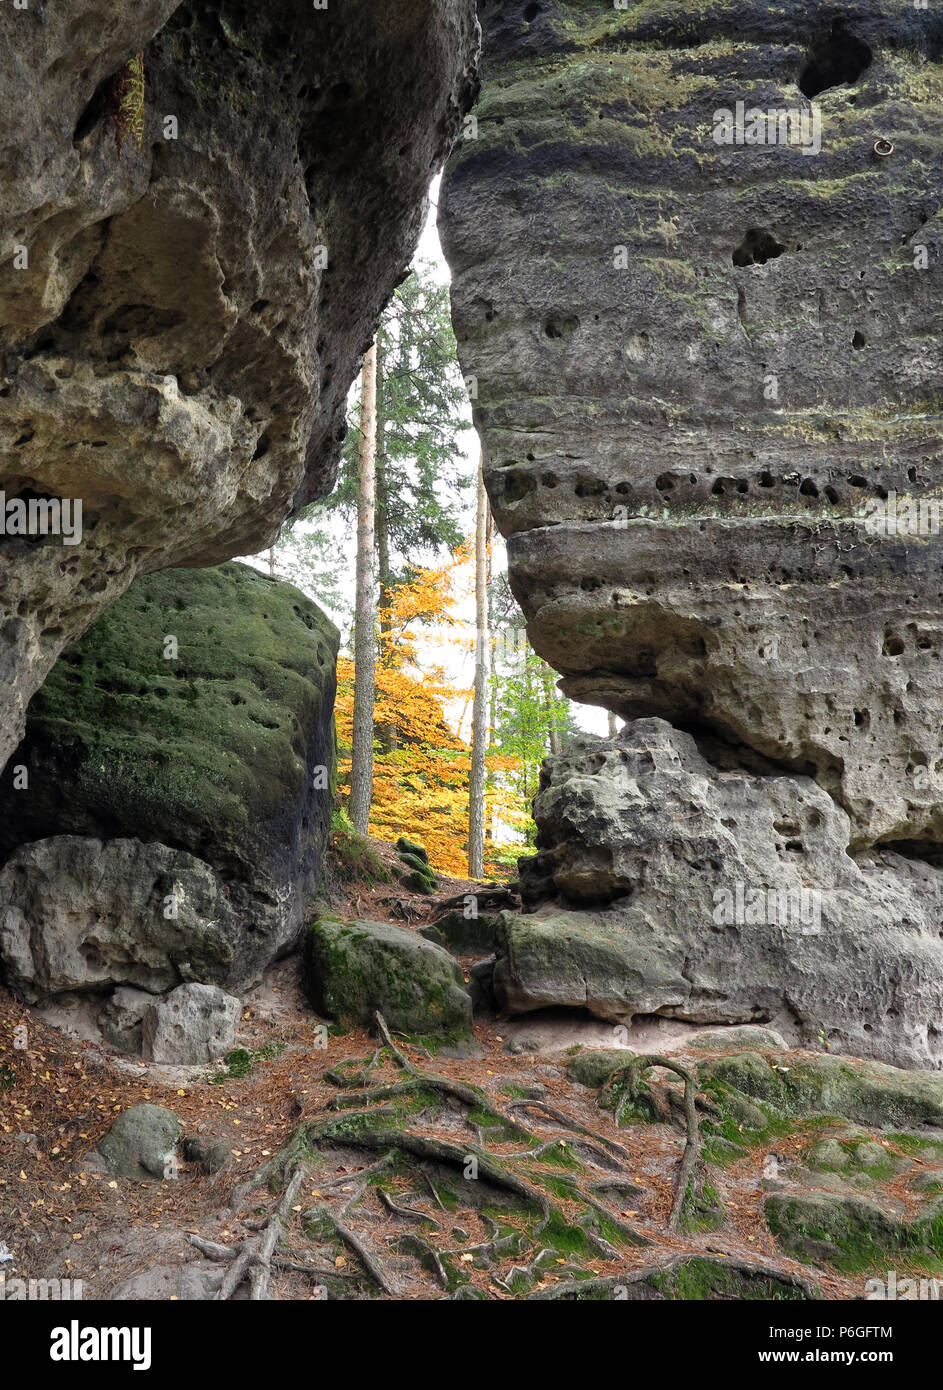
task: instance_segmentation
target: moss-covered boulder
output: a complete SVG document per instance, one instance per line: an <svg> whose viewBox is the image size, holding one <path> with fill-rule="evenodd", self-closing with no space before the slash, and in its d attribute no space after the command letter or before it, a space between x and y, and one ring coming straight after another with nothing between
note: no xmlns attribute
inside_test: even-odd
<svg viewBox="0 0 943 1390"><path fill-rule="evenodd" d="M423 846L402 836L395 842L399 858L406 869L399 871L401 880L408 890L424 895L431 895L438 891L438 880L430 865L427 849Z"/></svg>
<svg viewBox="0 0 943 1390"><path fill-rule="evenodd" d="M349 1026L370 1026L375 1012L380 1011L391 1029L408 1034L443 1039L458 1043L470 1039L472 1032L472 1006L458 964L445 950L403 927L372 921L344 921L322 915L311 925L306 936L305 981L307 994L318 1013Z"/></svg>
<svg viewBox="0 0 943 1390"><path fill-rule="evenodd" d="M912 1220L899 1219L869 1198L855 1194L812 1192L803 1194L776 1194L766 1199L765 1210L767 1221L781 1248L805 1261L828 1264L847 1272L886 1266L888 1257L903 1251L919 1257L936 1261L943 1257L943 1221L937 1204L930 1203Z"/></svg>
<svg viewBox="0 0 943 1390"><path fill-rule="evenodd" d="M629 1064L636 1054L628 1049L603 1049L576 1053L567 1064L566 1073L568 1080L592 1088L599 1088L615 1073Z"/></svg>
<svg viewBox="0 0 943 1390"><path fill-rule="evenodd" d="M18 983L38 991L105 988L126 983L160 990L182 978L239 989L298 935L308 897L314 891L328 829L334 761L333 708L337 630L299 590L236 563L211 570L173 570L140 579L60 660L30 708L25 738L0 782L0 856L7 858L0 895L7 911L2 951ZM28 856L38 841L48 846L41 872L54 877L55 856L68 858L69 881L81 938L68 944L75 971L46 980L47 964L63 957L58 940L44 940L34 880L39 869ZM135 938L149 943L147 960L133 950L122 968L121 953L92 938L97 917L128 919L133 905ZM136 884L100 882L101 846L120 842L139 848L121 859L135 865ZM183 884L203 880L204 909L196 913ZM14 768L27 768L28 789L17 789ZM185 919L186 938L165 944Z"/></svg>
<svg viewBox="0 0 943 1390"><path fill-rule="evenodd" d="M396 848L401 856L411 856L421 861L425 866L429 867L429 858L427 849L417 842L412 841L401 835L396 842Z"/></svg>
<svg viewBox="0 0 943 1390"><path fill-rule="evenodd" d="M697 1069L702 1084L731 1088L751 1098L769 1103L786 1115L834 1114L867 1126L943 1127L943 1072L907 1071L873 1062L850 1061L825 1054L819 1056L787 1053L761 1055L749 1052L707 1061Z"/></svg>

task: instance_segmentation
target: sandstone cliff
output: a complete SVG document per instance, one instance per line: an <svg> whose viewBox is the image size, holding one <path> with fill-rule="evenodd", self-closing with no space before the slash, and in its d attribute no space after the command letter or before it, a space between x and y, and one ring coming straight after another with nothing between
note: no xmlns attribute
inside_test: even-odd
<svg viewBox="0 0 943 1390"><path fill-rule="evenodd" d="M938 998L943 980L935 862L943 835L939 734L943 684L939 534L881 534L863 522L897 496L940 505L942 21L904 0L880 7L786 4L775 9L739 0L685 6L648 0L618 8L573 0L528 4L484 4L484 84L476 138L461 142L451 162L442 203L462 368L476 380L488 487L533 645L562 675L565 692L633 719L657 716L693 736L710 764L688 810L695 824L732 771L751 789L753 828L716 813L720 845L705 819L696 858L659 897L659 921L684 919L678 963L688 1001L657 1004L697 1016L706 980L686 960L707 958L713 972L711 1016L784 1016L806 1039L833 1026L835 1044L874 1055L941 1064ZM852 1005L859 1021L850 1034L804 936L780 948L809 987L793 991L772 962L717 932L702 896L685 899L680 885L692 868L703 890L732 889L730 854L746 886L775 887L793 875L822 896L825 939L839 970L858 971L828 896L859 857L885 850L877 905L858 902L853 915L873 986ZM584 826L583 862L565 810L586 804L585 778L637 755L633 736L551 769L538 805L545 893L571 902L575 880L605 902L614 878L626 900L645 883L646 837L656 825L664 854L686 864L690 831L676 835L678 767L655 761L641 770L656 816L646 827L634 814ZM724 143L739 104L797 115L793 143ZM913 957L883 936L886 916L921 938ZM898 1011L902 990L917 1009L905 1022ZM755 836L768 821L770 838L761 851Z"/></svg>
<svg viewBox="0 0 943 1390"><path fill-rule="evenodd" d="M241 0L70 0L0 13L0 488L7 500L82 499L82 543L66 547L58 536L0 535L0 765L21 737L25 706L59 655L139 573L175 566L209 565L264 547L293 506L329 491L343 433L346 394L380 311L416 244L430 177L448 148L474 91L477 30L472 0L412 0L391 7L357 0L324 9L292 0L250 6Z"/></svg>

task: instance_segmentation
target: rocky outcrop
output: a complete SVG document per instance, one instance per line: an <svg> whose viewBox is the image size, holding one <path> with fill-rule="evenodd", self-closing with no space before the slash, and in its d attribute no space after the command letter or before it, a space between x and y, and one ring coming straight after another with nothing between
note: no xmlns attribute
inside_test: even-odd
<svg viewBox="0 0 943 1390"><path fill-rule="evenodd" d="M320 8L290 0L252 6L241 0L70 0L6 10L0 40L0 485L6 502L82 501L81 540L66 545L59 534L0 534L0 767L21 736L25 706L61 652L141 573L173 566L211 565L264 547L294 506L329 491L345 426L345 397L383 305L409 258L422 224L427 186L473 95L477 31L472 0L413 0L382 6L363 0Z"/></svg>
<svg viewBox="0 0 943 1390"><path fill-rule="evenodd" d="M211 984L235 991L258 979L265 966L294 943L316 884L329 825L334 758L333 709L337 632L319 609L292 586L274 582L246 566L229 564L217 569L169 572L140 579L61 660L30 708L26 736L0 780L0 955L9 984L32 1001L70 992L101 994L121 985L158 994L183 983ZM108 1013L106 1032L134 1035L142 1018L122 997Z"/></svg>
<svg viewBox="0 0 943 1390"><path fill-rule="evenodd" d="M943 837L939 730L943 704L939 507L941 444L941 173L943 21L900 0L878 11L729 0L693 9L650 0L618 9L544 0L538 4L484 5L484 86L475 138L460 143L441 200L460 359L477 386L476 421L484 437L486 481L534 648L562 674L566 693L634 720L657 716L694 735L707 764L662 726L647 765L636 734L553 768L538 803L544 879L530 899L561 898L564 908L611 898L633 958L649 946L673 967L672 984L651 976L659 1010L744 1021L777 1016L777 1000L806 1029L815 1017L843 1047L912 1064L941 1065L939 1006L943 984L936 860ZM823 934L782 941L774 929L717 927L706 910L733 873L750 890L804 885L822 893ZM908 495L926 504L924 534L880 524ZM776 113L757 144L738 125L738 104ZM606 770L628 753L639 788L615 790Z"/></svg>

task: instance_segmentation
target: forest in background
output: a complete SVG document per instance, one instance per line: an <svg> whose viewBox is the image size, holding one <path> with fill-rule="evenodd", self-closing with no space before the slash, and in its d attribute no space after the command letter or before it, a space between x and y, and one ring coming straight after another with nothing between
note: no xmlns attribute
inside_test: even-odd
<svg viewBox="0 0 943 1390"><path fill-rule="evenodd" d="M523 616L509 588L501 540L494 533L470 419L469 394L458 365L447 286L437 282L430 267L418 261L388 304L349 407L349 426L335 492L289 519L272 549L256 559L274 577L290 580L327 610L342 631L336 711L338 743L338 824L389 841L404 836L424 844L436 869L457 876L507 877L535 838L531 810L543 757L560 749L577 728L569 703L556 691L556 676L527 643Z"/></svg>

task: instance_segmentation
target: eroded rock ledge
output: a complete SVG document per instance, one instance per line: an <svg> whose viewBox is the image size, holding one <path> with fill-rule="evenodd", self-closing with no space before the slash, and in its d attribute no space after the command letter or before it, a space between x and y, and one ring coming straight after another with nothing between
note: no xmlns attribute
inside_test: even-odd
<svg viewBox="0 0 943 1390"><path fill-rule="evenodd" d="M943 836L941 536L868 533L862 522L892 494L939 504L943 423L940 405L943 20L903 0L875 9L726 0L695 8L644 0L622 9L571 0L483 5L484 81L476 140L461 141L450 162L442 202L445 248L454 272L453 311L464 372L476 379L487 485L533 645L561 674L569 695L644 722L622 742L583 746L549 770L537 807L542 847L533 897L584 910L594 890L607 902L596 924L635 959L634 1007L745 1021L784 1013L794 1025L834 1029L835 1046L907 1064L940 1066L939 1004L943 988L937 860ZM802 884L822 893L823 935L781 941L771 927L717 928L704 909L732 874L748 888ZM821 150L716 142L717 113L737 106L813 111L821 117ZM591 993L576 961L524 984L524 920L505 963L508 1000L561 1002ZM634 764L638 792L614 791L613 765ZM648 763L641 744L654 732L663 751ZM691 744L651 715L695 736L709 767ZM597 984L603 996L620 974L605 967Z"/></svg>
<svg viewBox="0 0 943 1390"><path fill-rule="evenodd" d="M690 737L653 718L632 722L614 739L577 738L562 756L546 762L534 811L540 830L537 858L522 861L522 895L536 915L504 915L493 985L500 1006L515 1014L553 1005L580 1008L617 1023L652 1013L703 1024L769 1020L795 1043L883 1059L900 1066L935 1067L943 1056L943 871L884 849L854 859L847 854L848 818L811 779L723 771L707 762Z"/></svg>
<svg viewBox="0 0 943 1390"><path fill-rule="evenodd" d="M294 0L250 6L241 0L70 1L5 9L0 24L0 485L7 498L82 498L84 541L64 548L57 538L0 537L0 766L22 734L24 708L62 650L142 571L213 564L264 547L293 506L329 491L343 431L346 394L382 306L407 263L420 230L430 176L445 154L474 92L477 32L473 0L415 0L390 6L355 0L320 11ZM119 157L110 80L141 49L145 79L143 139L126 138ZM176 119L176 138L166 138L168 115Z"/></svg>

